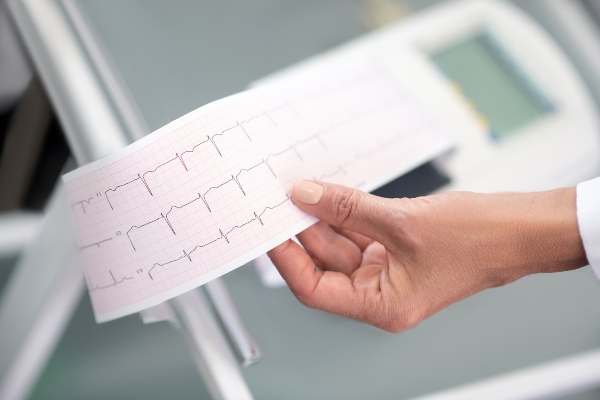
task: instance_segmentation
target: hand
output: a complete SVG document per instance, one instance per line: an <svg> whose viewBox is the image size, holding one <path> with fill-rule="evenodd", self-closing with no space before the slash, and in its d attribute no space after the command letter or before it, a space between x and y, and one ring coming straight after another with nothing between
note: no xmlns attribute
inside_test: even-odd
<svg viewBox="0 0 600 400"><path fill-rule="evenodd" d="M400 332L416 326L422 321L447 306L482 290L503 285L532 273L564 271L588 265L578 229L575 187L544 192L484 194L465 192L453 192L412 199L385 199L339 185L309 181L298 181L294 187L293 198L297 207L321 220L297 236L304 249L290 239L267 253L296 297L306 306L359 320L391 332Z"/></svg>

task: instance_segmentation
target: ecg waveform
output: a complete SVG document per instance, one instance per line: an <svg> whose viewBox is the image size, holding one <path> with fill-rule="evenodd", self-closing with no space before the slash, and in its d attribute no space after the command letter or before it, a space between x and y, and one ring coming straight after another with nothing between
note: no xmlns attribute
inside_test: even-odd
<svg viewBox="0 0 600 400"><path fill-rule="evenodd" d="M138 173L137 177L127 182L108 189L104 191L105 197L111 208L114 210L107 192L115 192L120 188L128 185L139 180L143 183L150 195L154 196L145 178L146 175L155 172L162 167L167 165L174 161L179 160L186 171L188 171L188 168L184 161L183 155L192 154L197 148L206 143L211 143L221 158L222 156L221 151L215 141L215 137L225 135L225 133L239 127L251 143L252 139L244 128L244 125L260 117L266 117L275 125L275 121L270 117L267 111L264 111L259 114L242 121L237 122L232 126L222 130L222 131L211 136L207 135L206 139L198 143L188 150L185 150L180 153L175 153L175 157L160 164L153 168L142 173ZM71 208L80 205L84 213L86 213L84 203L90 204L90 201L94 199L94 196L78 201L71 204ZM267 162L268 167L268 158L274 154L270 154L262 163ZM290 149L284 150L284 152L294 148L290 145ZM292 105L286 104L287 108ZM271 170L273 174L275 173Z"/></svg>
<svg viewBox="0 0 600 400"><path fill-rule="evenodd" d="M79 247L80 250L84 250L88 248L96 247L100 247L101 244L109 241L113 239L111 238L107 238L90 244Z"/></svg>
<svg viewBox="0 0 600 400"><path fill-rule="evenodd" d="M166 213L161 213L159 217L139 225L133 225L127 230L126 234L130 242L133 249L136 250L135 246L129 234L133 229L141 228L158 221L164 220L172 232L176 235L176 233L168 219L169 214L175 210L181 209L199 200L201 200L209 212L212 212L206 196L212 191L218 189L229 183L235 182L244 196L247 195L240 182L240 175L245 172L249 172L261 166L265 166L276 179L278 177L268 163L270 158L282 155L292 150L300 161L304 161L301 155L295 147L301 143L305 143L312 140L316 140L325 148L324 144L319 140L318 133L303 140L290 145L289 147L277 153L270 153L258 163L249 167L241 168L235 175L231 175L231 178L217 185L209 187L204 193L198 193L196 198L184 204L178 205L172 205ZM105 192L114 191L118 188L138 180L139 177L124 184L118 185L114 188L108 189ZM90 248L109 240L110 238L92 244L80 247L80 249ZM73 203L71 207L84 203L89 203L92 198ZM321 180L336 174L338 170L335 172L323 175L317 179ZM163 163L153 170L148 172L153 172L158 168L167 163ZM345 172L342 166L338 166L339 171ZM115 210L111 204L111 210ZM110 200L108 199L110 205Z"/></svg>
<svg viewBox="0 0 600 400"><path fill-rule="evenodd" d="M220 236L206 243L196 246L188 252L184 250L182 256L163 263L155 263L148 271L148 276L153 279L151 273L153 269L157 267L161 267L171 263L175 262L184 258L188 258L190 262L192 262L191 255L194 251L212 244L220 240L224 240L229 243L228 235L232 233L236 229L240 229L249 224L255 221L259 221L261 225L265 225L261 218L268 210L273 210L287 202L292 200L288 195L285 200L279 203L272 206L265 207L260 214L254 213L254 217L244 222L234 226L224 233L220 228L219 230Z"/></svg>
<svg viewBox="0 0 600 400"><path fill-rule="evenodd" d="M133 279L133 277L130 277L124 276L119 280L116 279L112 271L110 269L109 272L110 276L112 279L112 283L105 285L98 285L90 286L89 288L90 292L93 292L97 290L107 289L111 287L117 286L119 284L129 280Z"/></svg>
<svg viewBox="0 0 600 400"><path fill-rule="evenodd" d="M142 181L150 196L154 196L145 177L148 174L153 173L174 161L179 160L186 171L188 170L183 158L183 155L193 153L197 148L206 143L212 143L221 158L223 155L213 139L217 136L222 136L227 132L237 127L243 127L243 123L248 123L263 116L268 116L268 112L263 112L244 121L238 122L233 126L225 129L218 133L211 136L207 135L206 139L195 145L189 150L186 150L180 153L176 153L175 157L160 164L153 168L142 173L138 173L136 178L122 184L117 185L104 191L105 197L112 210L114 209L107 192L115 192L119 189L137 181ZM316 140L326 149L324 142L320 139L318 133L310 137L292 144L287 148L277 153L270 153L258 164L252 167L242 169L232 178L238 185L243 193L243 189L239 182L239 175L263 164L267 166L272 174L277 177L275 173L269 164L269 158L280 155L292 150L301 160L303 159L296 148L297 145L312 140ZM86 213L84 203L89 204L96 197L92 196L87 199L77 201L71 204L71 208L80 205L84 213ZM243 132L251 143L253 141L244 128ZM276 125L272 118L268 119L275 125Z"/></svg>
<svg viewBox="0 0 600 400"><path fill-rule="evenodd" d="M217 277L251 260L312 224L314 220L295 207L289 192L297 179L325 180L366 189L395 177L448 150L452 144L385 73L367 68L282 89L259 90L223 103L201 108L165 127L120 153L70 174L65 180L85 275L97 320L105 321L149 307Z"/></svg>

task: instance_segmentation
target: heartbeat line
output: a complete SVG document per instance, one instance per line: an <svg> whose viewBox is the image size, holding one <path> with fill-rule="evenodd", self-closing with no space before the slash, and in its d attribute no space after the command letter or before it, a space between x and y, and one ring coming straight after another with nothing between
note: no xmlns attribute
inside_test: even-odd
<svg viewBox="0 0 600 400"><path fill-rule="evenodd" d="M270 108L268 111L264 111L245 120L238 121L233 125L212 136L207 135L207 139L197 144L190 150L185 150L180 153L178 152L174 158L154 168L153 173L160 167L173 161L178 158L187 172L188 169L183 157L186 154L194 152L198 147L208 142L212 143L218 153L222 156L221 152L213 139L217 136L223 136L225 132L233 129L239 127L251 143L252 139L248 133L244 125L262 117L269 119L273 126L277 126L277 123L270 114L282 109L287 108L291 110L297 117L302 119L304 117L293 105L304 100L310 100L318 97L325 93L334 89L338 86L343 87L346 83L339 83L331 87L321 87L313 92L304 94L292 100L290 100L278 106ZM108 196L108 192L116 192L117 190L138 180L142 180L148 192L152 195L151 189L143 177L148 171L138 175L138 177L130 181L105 190L104 194L112 210L115 210ZM71 206L81 205L83 212L87 213L83 204L84 201L88 204L95 198L91 197L87 200L83 200L75 202ZM360 77L353 83L358 84L366 82L372 79L367 77ZM321 144L326 147L322 140Z"/></svg>
<svg viewBox="0 0 600 400"><path fill-rule="evenodd" d="M197 148L206 143L211 142L218 154L222 157L221 150L214 139L218 136L222 137L227 132L239 127L251 143L253 141L244 127L245 124L262 117L267 117L275 127L276 123L270 115L265 111L255 116L243 121L238 122L233 126L227 128L211 136L208 134L206 139L195 145L190 149L175 154L175 157L164 162L151 169L140 174L134 179L127 182L105 190L105 197L113 211L114 207L108 195L109 192L116 192L118 189L130 184L139 180L143 183L150 195L154 195L146 179L146 175L154 173L162 167L174 161L179 160L186 172L189 169L185 163L183 156L194 152ZM95 197L91 197L87 200L83 200L76 202L71 205L72 208L77 205L81 205L84 213L86 213L83 204L85 201L89 206L89 202ZM271 112L283 107L283 106L272 109ZM287 107L291 107L288 103Z"/></svg>
<svg viewBox="0 0 600 400"><path fill-rule="evenodd" d="M317 181L323 181L323 180L334 176L339 174L340 173L344 174L346 176L348 175L343 165L338 165L338 168L331 172L326 174L321 175L319 178L315 177L312 178ZM347 167L353 163L349 162L345 164L345 167Z"/></svg>
<svg viewBox="0 0 600 400"><path fill-rule="evenodd" d="M92 243L78 248L81 250L87 249L88 248L97 247L99 248L101 244L106 242L112 240L112 238L107 238L109 239L105 239L98 242Z"/></svg>
<svg viewBox="0 0 600 400"><path fill-rule="evenodd" d="M130 227L126 234L134 250L138 251L137 250L134 245L129 235L132 230L141 228L151 224L162 219L164 219L164 216L161 212L161 217L157 218L156 219L138 226L139 225L134 225Z"/></svg>
<svg viewBox="0 0 600 400"><path fill-rule="evenodd" d="M256 221L258 221L263 227L264 225L263 216L267 211L276 209L288 202L292 202L290 196L286 194L286 198L282 201L274 205L265 207L260 213L253 212L254 217L244 222L231 227L231 228L224 233L220 228L219 231L220 236L219 236L212 240L202 244L197 245L188 251L184 250L182 251L182 255L168 261L160 263L155 263L147 270L147 276L152 280L154 280L152 273L156 268L165 266L186 258L191 262L193 262L191 255L198 250L209 246L217 242L224 240L228 245L230 242L229 237L235 229L240 229ZM105 285L97 285L92 287L91 291L106 289L116 286L130 280L134 279L133 275L129 277L123 276L119 281L115 278L111 270L109 270L112 279L112 283ZM151 223L161 219L160 217L157 220L149 222ZM138 273L143 271L138 269Z"/></svg>
<svg viewBox="0 0 600 400"><path fill-rule="evenodd" d="M172 205L166 213L161 213L159 217L140 225L133 225L127 230L126 235L134 251L138 251L130 234L135 229L140 229L163 219L171 232L176 236L176 232L169 219L169 214L176 210L183 209L201 199L210 214L212 210L206 196L213 191L219 189L232 182L236 183L242 193L246 194L239 180L241 174L255 169L265 164L276 179L277 176L267 162L270 158L282 155L292 150L302 162L304 160L295 148L298 144L308 142L314 140L320 143L319 134L315 134L307 138L296 142L280 152L268 154L266 159L262 158L260 162L250 167L240 169L236 175L232 175L231 179L209 188L203 194L199 192L197 197L181 205ZM360 159L374 155L382 148L389 145L395 141L395 138L379 144L375 149L357 154L352 160L340 165L334 170L319 177L314 176L313 179L320 181L334 176L341 173L347 176L347 168ZM110 238L94 243L80 247L80 250L96 247L100 247L101 244L112 239Z"/></svg>
<svg viewBox="0 0 600 400"><path fill-rule="evenodd" d="M254 211L254 217L243 223L233 226L225 234L220 228L219 230L220 236L206 243L198 245L188 252L184 250L182 256L163 263L155 263L148 271L148 276L153 280L152 272L156 267L160 267L180 260L187 257L192 263L191 254L197 250L215 243L220 240L225 240L229 244L229 240L228 236L236 229L240 229L247 225L251 224L253 222L258 220L263 227L264 224L261 218L268 210L274 210L290 200L289 195L286 195L286 199L276 205L265 207L260 214L257 215Z"/></svg>
<svg viewBox="0 0 600 400"><path fill-rule="evenodd" d="M168 218L169 214L176 209L181 209L199 200L202 200L209 212L212 212L207 196L211 191L221 188L231 182L235 182L244 196L246 196L246 193L239 179L240 175L245 172L248 172L262 165L266 165L269 170L276 179L277 176L269 164L269 160L274 157L280 156L290 151L293 151L302 163L303 159L295 147L302 142L307 142L311 140L316 140L320 143L321 142L318 138L318 133L307 138L297 142L291 145L287 148L279 152L269 154L258 163L250 167L240 169L235 175L231 175L231 179L225 181L218 185L210 187L203 194L198 192L198 197L182 205L172 205L166 213L161 213L162 216L141 225L134 225L129 228L127 232L127 236L133 249L137 252L137 250L129 233L134 229L138 229L144 227L160 220L164 219L167 224L174 235L177 235Z"/></svg>
<svg viewBox="0 0 600 400"><path fill-rule="evenodd" d="M152 169L142 173L138 173L137 177L127 182L105 190L104 195L112 211L115 210L109 196L109 192L115 192L119 189L137 181L141 181L150 195L154 195L146 179L146 175L157 172L160 168L178 159L187 173L189 170L184 159L184 155L191 154L199 147L209 142L213 145L218 154L222 157L221 150L215 141L216 136L222 137L228 132L238 127L251 143L252 139L248 133L244 125L263 117L268 119L274 126L278 126L276 122L269 114L284 108L290 108L298 118L303 118L292 105L293 102L289 102L256 115L245 120L236 122L235 124L212 135L207 135L206 139L194 145L191 149L176 153L174 157L156 166ZM285 151L292 150L302 159L295 147L298 144L316 139L326 151L328 149L318 133L308 138L297 142L282 152L275 154L269 154L265 161L268 161L269 157L279 155ZM83 200L76 202L71 205L72 208L77 205L81 205L85 214L86 212L82 202L86 202L89 206L90 201L94 199L94 195L87 200ZM339 127L342 124L338 124L328 127L331 129ZM275 177L275 174L269 165L267 165Z"/></svg>
<svg viewBox="0 0 600 400"><path fill-rule="evenodd" d="M109 273L112 279L112 283L105 285L96 285L91 287L90 292L93 292L99 290L106 289L112 287L114 287L126 281L134 279L135 278L131 277L124 276L119 280L116 279L112 271L113 270L109 270Z"/></svg>
<svg viewBox="0 0 600 400"><path fill-rule="evenodd" d="M83 203L87 203L89 206L90 201L94 198L93 196L86 200L83 200L76 202L71 205L72 210L73 208L74 207L78 205L81 205L83 212L86 213L86 211Z"/></svg>
<svg viewBox="0 0 600 400"><path fill-rule="evenodd" d="M108 189L105 192L105 196L108 201L111 208L112 209L114 209L110 201L110 199L108 196L108 192L111 191L115 192L120 188L130 184L142 178L140 176L138 173L138 178L136 178L130 181L123 184L119 185L114 188Z"/></svg>

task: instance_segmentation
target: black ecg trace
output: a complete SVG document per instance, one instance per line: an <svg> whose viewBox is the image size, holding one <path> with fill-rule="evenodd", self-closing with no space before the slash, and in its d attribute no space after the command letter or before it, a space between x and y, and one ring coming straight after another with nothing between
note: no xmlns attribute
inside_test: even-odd
<svg viewBox="0 0 600 400"><path fill-rule="evenodd" d="M88 248L95 247L95 246L99 248L102 243L112 240L112 238L107 238L109 239L105 239L98 242L93 243L79 247L80 250L83 250Z"/></svg>
<svg viewBox="0 0 600 400"><path fill-rule="evenodd" d="M115 210L108 195L109 192L115 192L120 188L128 185L139 180L141 180L149 194L153 196L152 191L145 178L146 174L153 173L162 167L178 159L186 171L189 171L183 156L194 152L197 148L206 143L211 142L218 153L222 158L222 154L214 138L222 135L238 126L251 143L252 139L243 125L265 116L274 126L278 126L276 122L270 115L268 111L265 111L243 121L238 122L233 126L229 127L211 136L207 135L206 139L194 145L191 149L182 151L181 153L176 153L174 158L170 159L143 173L138 173L137 177L127 182L105 190L104 194L112 210ZM273 174L276 175L268 164L268 159L272 156L277 156L289 150L293 150L302 161L302 158L294 146L315 139L327 150L327 148L318 133L305 139L301 140L290 146L284 151L274 154L270 154L266 157L267 165ZM301 117L299 113L294 109L290 103L273 108L270 112L274 112L279 109L287 107L293 110L295 114ZM76 202L71 205L72 208L77 205L81 205L85 214L86 212L82 202L88 203L95 197L91 197L87 200L83 200Z"/></svg>
<svg viewBox="0 0 600 400"><path fill-rule="evenodd" d="M164 219L171 231L176 235L176 233L168 218L169 214L176 209L181 209L193 203L198 200L202 200L209 212L212 212L210 205L207 199L207 195L212 191L220 188L231 182L235 182L244 196L246 196L246 193L239 179L240 175L245 172L248 172L264 164L276 179L277 176L269 164L269 160L273 157L276 157L286 153L289 151L293 151L302 162L303 160L295 147L300 143L312 140L316 140L320 143L322 142L318 137L318 133L312 136L297 142L291 145L280 152L268 154L266 158L261 159L261 161L250 167L240 169L235 175L231 175L231 179L225 181L218 185L210 187L203 193L198 193L198 197L180 206L172 205L166 213L161 213L161 216L141 225L132 225L127 231L127 236L133 249L137 252L137 250L129 234L134 229L138 229L144 227L160 220Z"/></svg>
<svg viewBox="0 0 600 400"><path fill-rule="evenodd" d="M155 219L149 222L145 223L141 225L134 225L130 227L126 234L134 250L138 251L137 250L134 245L129 234L133 229L138 229L146 226L165 218L163 214L161 212L161 217ZM169 226L170 228L170 224L167 222Z"/></svg>
<svg viewBox="0 0 600 400"><path fill-rule="evenodd" d="M229 240L228 236L236 229L240 229L250 224L255 221L258 221L264 227L264 223L262 219L263 215L269 210L273 210L281 206L287 202L292 200L286 193L286 199L272 206L268 206L263 209L261 213L257 214L256 212L253 213L254 217L244 222L232 227L225 233L219 228L219 232L220 236L206 243L197 245L187 253L184 249L181 256L162 263L155 263L147 272L148 277L153 280L152 272L155 268L164 266L178 261L186 257L191 263L192 261L191 255L197 250L208 246L224 239L229 244ZM113 283L106 285L97 285L92 287L91 291L105 289L116 286L126 281L134 279L134 277L128 277L124 276L121 280L116 280L111 270L109 270ZM150 222L151 223L157 220Z"/></svg>
<svg viewBox="0 0 600 400"><path fill-rule="evenodd" d="M322 142L318 133L304 139L296 142L283 150L276 153L270 153L258 163L250 167L240 169L236 175L232 175L232 178L218 185L208 188L203 194L199 193L197 197L181 205L172 205L166 213L161 213L161 216L143 224L139 225L133 225L127 230L126 234L133 249L137 251L130 234L132 230L141 228L163 219L173 234L176 235L175 230L169 220L169 214L175 210L181 209L201 199L208 211L212 212L210 205L207 199L207 195L212 191L220 188L233 181L237 184L243 194L246 194L239 180L240 175L245 172L248 172L264 164L276 179L277 176L269 164L269 159L284 154L292 149L299 159L303 161L301 156L296 149L297 145L313 140L317 141L326 149L326 145ZM316 180L322 180L341 173L347 176L346 168L353 163L348 162L343 165L338 165L337 169L329 173L316 177L312 177ZM100 244L112 239L112 238L80 247L80 251L95 246L100 247ZM376 151L372 150L365 153L355 155L355 161L372 154ZM382 144L375 150L386 146L394 140ZM126 185L140 178L137 178L120 186Z"/></svg>
<svg viewBox="0 0 600 400"><path fill-rule="evenodd" d="M72 208L78 205L81 205L83 212L86 213L85 207L83 203L87 203L89 206L90 201L94 198L93 196L87 199L88 200L83 200L76 202L71 205L71 209Z"/></svg>
<svg viewBox="0 0 600 400"><path fill-rule="evenodd" d="M270 114L278 110L285 108L289 108L297 117L302 119L304 116L292 105L303 98L308 99L320 96L320 92L316 92L309 95L301 96L295 100L289 101L273 108L268 111L264 111L245 120L236 122L235 124L211 136L207 135L206 139L196 144L190 149L175 153L175 157L160 164L152 170L147 171L142 174L138 173L138 176L130 181L105 190L105 196L112 210L115 210L108 196L108 192L115 192L120 188L130 184L138 180L142 181L150 195L154 196L145 178L145 174L154 172L163 166L178 159L187 172L188 168L184 160L183 156L189 153L193 153L196 149L207 142L211 142L218 154L222 157L222 153L214 139L218 136L222 136L227 132L238 126L251 143L252 139L248 133L244 125L262 117L267 118L276 127L277 123ZM89 203L94 197L91 197L87 200L83 200L73 203L71 207L80 204L84 212L86 213L83 202ZM327 147L317 133L308 139L316 138L327 151ZM350 121L361 117L360 113L353 113L353 117ZM343 124L335 124L329 128L338 127ZM293 145L289 148L294 150L300 156ZM307 140L305 140L296 142L297 144ZM370 112L367 108L363 111ZM373 109L378 108L372 106Z"/></svg>
<svg viewBox="0 0 600 400"><path fill-rule="evenodd" d="M153 280L152 272L155 268L170 264L187 257L192 263L191 254L201 248L206 247L219 241L224 239L228 243L230 243L228 237L235 229L239 229L255 221L259 221L262 226L265 226L261 218L267 210L273 210L291 200L288 194L286 195L286 199L275 205L265 207L260 214L254 213L254 217L243 223L241 223L232 227L225 233L220 229L219 230L220 236L206 243L198 245L188 252L184 250L181 256L163 263L155 263L148 271L148 276Z"/></svg>
<svg viewBox="0 0 600 400"><path fill-rule="evenodd" d="M181 209L192 204L198 200L202 200L208 211L212 212L206 196L212 191L218 189L233 181L234 181L245 196L246 194L240 182L239 178L242 173L250 171L264 164L276 179L277 176L269 164L269 159L283 154L292 150L302 162L303 160L296 148L299 144L314 140L318 141L325 150L326 148L325 144L321 141L318 133L296 142L283 150L276 153L270 153L258 163L250 167L240 169L236 175L232 175L230 179L218 185L208 188L203 194L199 193L197 197L181 205L172 205L166 213L161 213L160 217L154 219L141 225L133 225L127 230L126 234L133 249L137 251L130 234L132 230L141 228L163 219L173 234L176 235L175 230L169 220L169 214L175 210ZM340 173L347 175L346 168L353 162L347 162L331 172L324 174L319 177L312 177L316 180L322 180L336 175ZM355 155L355 161L371 155L381 148L390 144L396 139L393 139L388 142L382 143L376 149ZM95 246L99 247L103 243L112 239L110 238L92 244L80 247L80 251ZM126 185L141 178L137 178L120 186Z"/></svg>
<svg viewBox="0 0 600 400"><path fill-rule="evenodd" d="M110 273L112 279L112 283L105 285L97 285L93 286L90 288L90 292L95 292L93 291L105 289L116 286L126 281L131 280L134 278L132 277L123 276L120 280L117 280L114 276L113 272L109 269L109 275Z"/></svg>
<svg viewBox="0 0 600 400"><path fill-rule="evenodd" d="M204 194L198 193L198 197L180 206L174 205L165 213L161 213L160 217L148 222L138 226L138 225L131 226L127 232L128 238L134 250L137 251L129 234L133 229L138 229L153 223L160 220L160 219L164 219L167 224L174 235L177 235L171 224L168 218L168 216L173 210L177 209L181 209L193 203L198 200L202 200L209 212L212 212L206 197L212 190L218 189L222 187L231 182L235 182L245 197L246 194L239 181L237 178L241 174L242 170L235 178L232 174L232 178L216 186L213 186L204 192ZM264 163L262 162L248 169L244 169L243 171L248 171Z"/></svg>
<svg viewBox="0 0 600 400"><path fill-rule="evenodd" d="M117 190L121 187L123 187L140 179L141 179L140 175L138 173L138 178L136 178L130 181L123 184L119 185L114 188L108 189L105 192L105 196L111 208L111 209L115 210L114 209L110 201L110 199L108 196L108 192L111 191L115 192Z"/></svg>
<svg viewBox="0 0 600 400"><path fill-rule="evenodd" d="M180 153L176 153L175 157L156 166L154 169L146 171L142 174L138 174L137 178L131 180L125 183L109 189L105 190L105 196L112 210L114 209L107 192L115 192L120 188L130 184L139 180L141 180L144 185L151 196L153 196L152 191L146 180L146 175L153 173L162 167L176 160L179 160L186 171L188 171L188 167L185 163L183 156L189 153L192 153L200 146L210 141L220 156L222 157L222 154L215 140L216 136L223 136L227 132L238 127L239 127L248 139L249 141L253 141L244 127L244 124L261 117L267 117L276 127L276 123L266 111L249 119L239 122L232 126L223 130L219 133L213 134L212 136L208 135L206 139L195 145L189 150L186 150ZM86 213L83 204L85 201L89 206L89 202L94 198L92 196L87 200L82 200L74 203L70 206L73 207L80 204L85 214Z"/></svg>

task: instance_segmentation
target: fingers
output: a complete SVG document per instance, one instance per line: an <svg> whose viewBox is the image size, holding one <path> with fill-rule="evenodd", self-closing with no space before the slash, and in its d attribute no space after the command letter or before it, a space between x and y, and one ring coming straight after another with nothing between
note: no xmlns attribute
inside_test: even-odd
<svg viewBox="0 0 600 400"><path fill-rule="evenodd" d="M318 267L324 270L336 271L341 272L349 276L360 266L362 258L362 253L360 248L351 240L335 231L330 225L321 221L297 235L298 238L306 250Z"/></svg>
<svg viewBox="0 0 600 400"><path fill-rule="evenodd" d="M288 240L266 253L277 268L281 275L297 298L310 296L316 288L323 276L323 272L318 270L309 255L296 243L291 240Z"/></svg>
<svg viewBox="0 0 600 400"><path fill-rule="evenodd" d="M330 271L319 271L308 254L295 242L288 240L267 253L271 260L277 268L291 290L301 303L309 307L333 313L358 319L365 319L362 314L365 310L361 307L360 298L357 293L350 278L343 273Z"/></svg>
<svg viewBox="0 0 600 400"><path fill-rule="evenodd" d="M374 239L385 244L392 228L392 224L395 219L393 203L389 199L380 198L358 190L334 184L311 181L298 181L293 188L293 196L296 205L304 211L335 227L352 231Z"/></svg>

